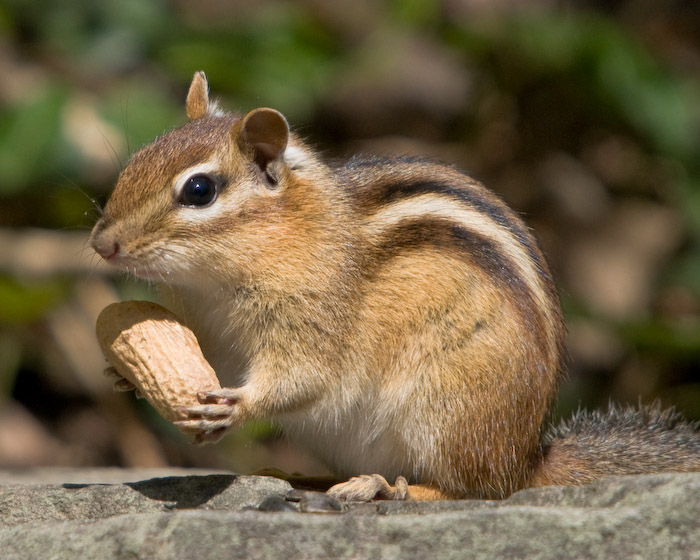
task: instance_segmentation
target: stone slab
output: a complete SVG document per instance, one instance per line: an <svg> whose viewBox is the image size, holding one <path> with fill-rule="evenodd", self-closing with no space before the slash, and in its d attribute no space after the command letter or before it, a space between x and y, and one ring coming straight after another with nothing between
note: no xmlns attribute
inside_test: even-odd
<svg viewBox="0 0 700 560"><path fill-rule="evenodd" d="M0 484L0 547L2 559L146 558L155 560L256 559L370 558L391 559L462 558L595 559L700 559L700 474L657 475L612 478L579 488L554 487L518 492L505 501L385 502L346 505L336 510L318 494L293 491L286 482L268 477L243 477L230 474L179 474L175 476L129 482L96 483L74 482L44 484L35 480ZM98 472L83 472L99 480Z"/></svg>

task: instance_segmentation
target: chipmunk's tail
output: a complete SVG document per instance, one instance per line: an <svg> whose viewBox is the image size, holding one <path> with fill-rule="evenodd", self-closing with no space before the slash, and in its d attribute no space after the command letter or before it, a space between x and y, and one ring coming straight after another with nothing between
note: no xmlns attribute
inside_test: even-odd
<svg viewBox="0 0 700 560"><path fill-rule="evenodd" d="M700 423L687 421L673 408L663 410L659 402L651 406L625 407L610 405L607 412L578 410L570 420L563 422L546 433L543 441L544 457L529 485L533 487L551 485L582 485L605 476L670 472L687 472L700 471Z"/></svg>

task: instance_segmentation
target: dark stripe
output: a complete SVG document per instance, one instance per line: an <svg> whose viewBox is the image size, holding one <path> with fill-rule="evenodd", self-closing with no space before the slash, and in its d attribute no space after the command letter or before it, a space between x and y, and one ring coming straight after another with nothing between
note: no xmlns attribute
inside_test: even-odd
<svg viewBox="0 0 700 560"><path fill-rule="evenodd" d="M543 265L542 256L536 248L533 238L516 216L509 211L505 206L488 197L482 190L471 186L457 187L441 181L421 180L412 182L396 182L384 185L379 194L378 202L382 204L389 204L398 200L433 193L454 199L490 218L498 225L511 233L522 247L526 249L531 259L542 275L546 269ZM543 274L547 279L549 275Z"/></svg>
<svg viewBox="0 0 700 560"><path fill-rule="evenodd" d="M384 238L376 247L372 266L368 271L369 275L376 275L396 257L410 251L430 249L447 255L451 254L469 262L481 269L501 288L511 293L513 297L509 298L521 311L522 318L540 333L544 327L543 310L539 309L533 297L532 291L523 279L518 268L491 240L448 219L430 217L403 220L385 234Z"/></svg>
<svg viewBox="0 0 700 560"><path fill-rule="evenodd" d="M371 183L353 194L359 197L365 211L371 211L400 200L431 193L450 198L475 210L490 218L499 226L509 231L527 252L547 290L553 293L552 280L547 265L532 236L520 219L496 196L459 169L420 158L409 157L392 159L374 158L354 158L347 162L347 170L351 172L364 171L368 169L388 169L387 173L378 172L376 178L372 177ZM419 177L424 169L433 173L436 167L444 169L450 180L423 179ZM408 166L405 174L391 173L391 169L399 166ZM454 181L455 174L459 174L460 181Z"/></svg>

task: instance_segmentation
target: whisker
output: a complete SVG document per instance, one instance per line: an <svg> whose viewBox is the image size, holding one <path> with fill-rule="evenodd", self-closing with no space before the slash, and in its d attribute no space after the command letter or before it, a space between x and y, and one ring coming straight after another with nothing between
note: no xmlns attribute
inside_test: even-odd
<svg viewBox="0 0 700 560"><path fill-rule="evenodd" d="M130 140L128 122L129 91L127 89L125 104L123 101L120 106L122 123L124 130L124 137L126 141L127 153L131 154L132 150Z"/></svg>
<svg viewBox="0 0 700 560"><path fill-rule="evenodd" d="M111 156L112 164L117 172L123 168L123 163L119 154L119 153L106 134L98 126L98 131L102 137L104 146L107 148ZM128 144L128 138L127 141Z"/></svg>

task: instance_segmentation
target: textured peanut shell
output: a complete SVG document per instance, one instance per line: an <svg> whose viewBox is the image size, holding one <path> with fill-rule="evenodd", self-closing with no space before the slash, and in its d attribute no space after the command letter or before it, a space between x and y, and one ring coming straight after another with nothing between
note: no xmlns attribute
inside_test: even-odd
<svg viewBox="0 0 700 560"><path fill-rule="evenodd" d="M161 306L148 301L127 301L109 305L99 315L96 325L97 338L106 357L119 374L134 384L153 407L165 418L171 421L181 420L186 418L180 409L198 405L197 392L220 389L220 385L215 372L203 356L196 338L192 331L180 322L177 316Z"/></svg>

